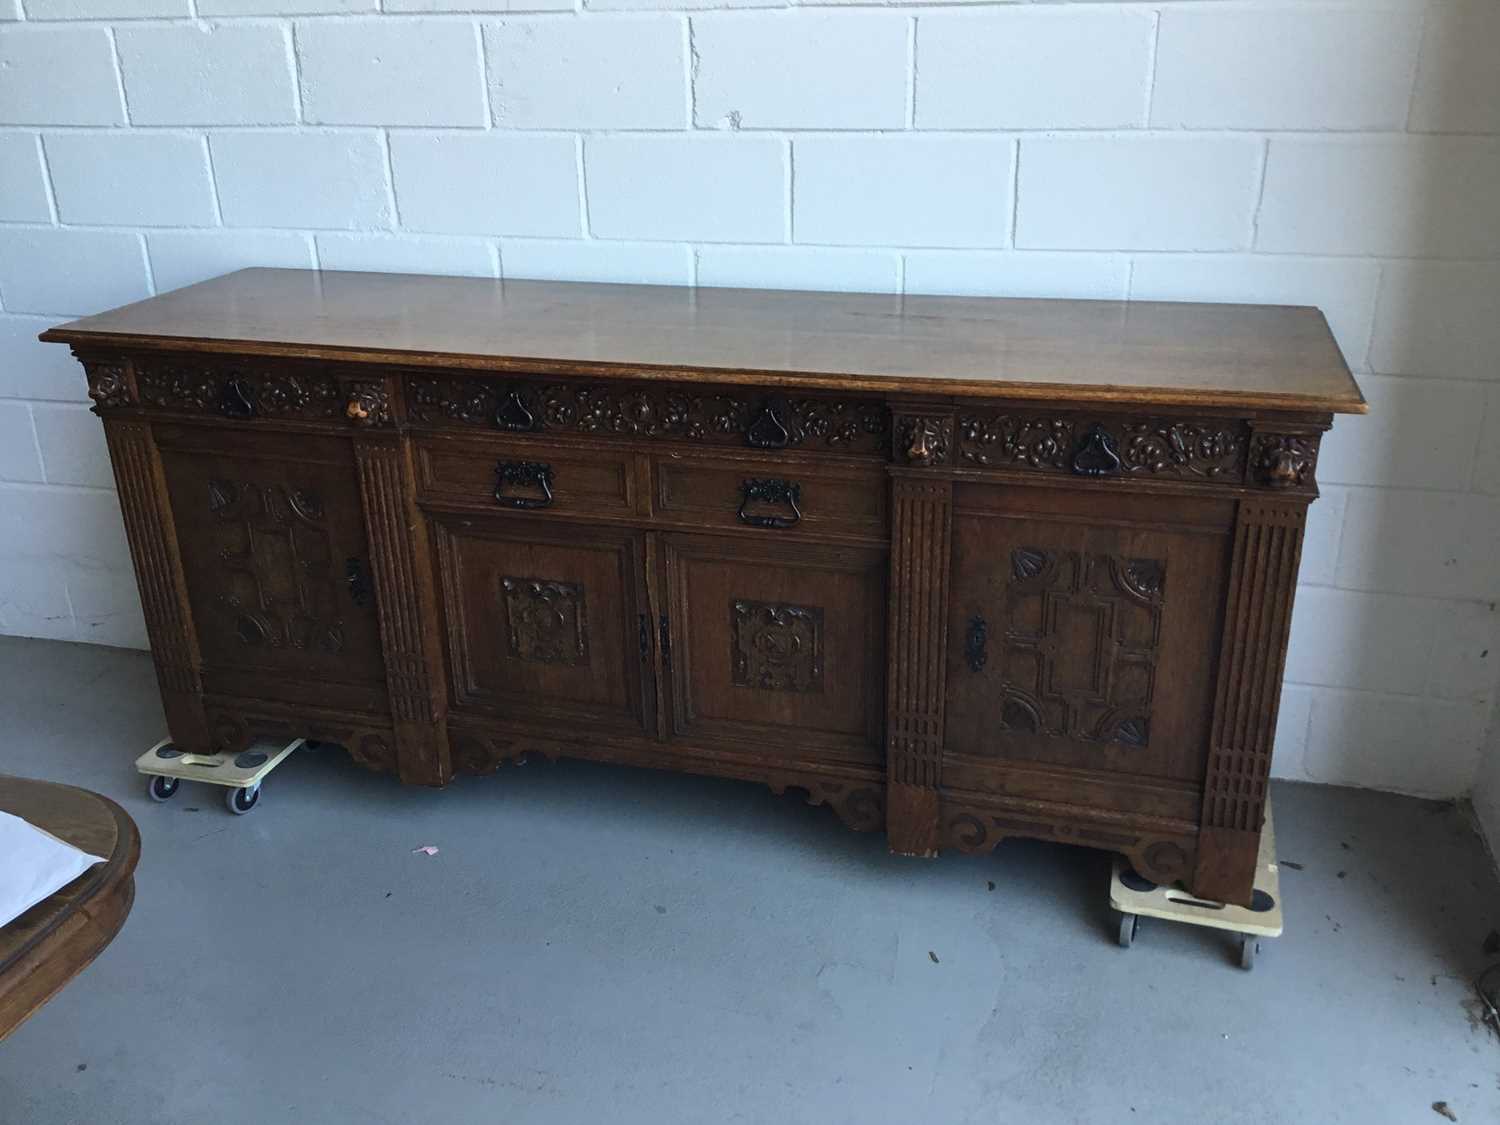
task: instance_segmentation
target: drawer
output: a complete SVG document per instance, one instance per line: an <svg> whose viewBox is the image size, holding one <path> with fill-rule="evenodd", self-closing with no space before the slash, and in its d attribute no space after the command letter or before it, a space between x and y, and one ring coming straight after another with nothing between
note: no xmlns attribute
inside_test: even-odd
<svg viewBox="0 0 1500 1125"><path fill-rule="evenodd" d="M511 511L536 515L548 514L630 516L636 508L634 457L629 451L588 448L562 448L546 443L519 441L432 439L415 442L416 474L420 502L472 510Z"/></svg>
<svg viewBox="0 0 1500 1125"><path fill-rule="evenodd" d="M652 465L654 515L659 522L688 524L701 529L755 530L767 535L824 536L888 539L888 481L882 467L861 465L829 465L826 459L794 456L727 455L705 456L672 454L656 456Z"/></svg>

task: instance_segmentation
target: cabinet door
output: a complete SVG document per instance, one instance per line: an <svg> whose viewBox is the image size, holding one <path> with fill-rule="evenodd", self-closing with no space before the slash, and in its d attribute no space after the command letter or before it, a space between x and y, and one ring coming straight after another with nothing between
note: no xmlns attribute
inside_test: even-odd
<svg viewBox="0 0 1500 1125"><path fill-rule="evenodd" d="M1102 496L1048 490L991 488L955 494L947 671L945 751L982 758L1034 762L1193 781L1203 777L1228 558L1231 503L1178 497Z"/></svg>
<svg viewBox="0 0 1500 1125"><path fill-rule="evenodd" d="M886 552L878 550L686 535L665 535L668 636L664 654L668 674L673 736L686 740L733 743L766 757L883 762L882 730L884 666Z"/></svg>
<svg viewBox="0 0 1500 1125"><path fill-rule="evenodd" d="M197 428L161 426L157 433L208 689L251 697L301 698L324 691L321 701L357 705L348 693L331 698L321 684L384 684L384 668L368 568L366 534L350 443L336 438L231 433Z"/></svg>
<svg viewBox="0 0 1500 1125"><path fill-rule="evenodd" d="M448 639L454 707L565 733L582 725L598 730L638 734L652 726L652 712L647 695L651 624L645 597L643 534L637 531L510 518L472 519L439 516L434 523Z"/></svg>

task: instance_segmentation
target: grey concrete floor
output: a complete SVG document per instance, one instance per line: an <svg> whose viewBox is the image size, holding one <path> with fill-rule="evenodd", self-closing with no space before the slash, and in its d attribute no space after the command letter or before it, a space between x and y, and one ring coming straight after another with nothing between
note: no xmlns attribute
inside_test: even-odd
<svg viewBox="0 0 1500 1125"><path fill-rule="evenodd" d="M1478 840L1454 807L1358 791L1281 784L1275 794L1281 855L1287 928L1248 975L1234 966L1231 943L1212 932L1143 921L1136 948L1119 950L1107 930L1107 857L1090 851L1019 841L987 857L890 858L880 837L847 832L830 813L755 786L574 763L530 765L434 792L405 789L330 752L296 754L267 781L261 807L242 819L224 812L219 790L185 784L170 804L149 804L131 760L162 733L153 675L143 653L0 638L0 769L86 785L118 799L137 820L144 840L136 904L123 932L95 963L0 1047L0 1121L7 1125L175 1123L710 1123L1397 1122L1443 1125L1430 1106L1444 1100L1462 1122L1500 1122L1500 1041L1478 1023L1469 980L1485 962L1480 943L1500 921L1500 887Z"/></svg>

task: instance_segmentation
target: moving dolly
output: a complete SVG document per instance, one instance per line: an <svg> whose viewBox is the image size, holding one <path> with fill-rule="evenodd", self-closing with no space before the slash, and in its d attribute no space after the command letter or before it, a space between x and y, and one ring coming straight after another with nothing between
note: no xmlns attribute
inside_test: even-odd
<svg viewBox="0 0 1500 1125"><path fill-rule="evenodd" d="M1133 943L1141 916L1229 931L1240 935L1240 968L1252 970L1262 939L1279 937L1284 931L1272 815L1268 800L1261 837L1251 906L1245 907L1199 899L1177 887L1154 884L1138 875L1121 856L1115 858L1110 888L1110 905L1118 915L1118 945L1128 948Z"/></svg>
<svg viewBox="0 0 1500 1125"><path fill-rule="evenodd" d="M148 777L148 796L155 801L166 801L175 794L182 780L197 781L226 787L225 804L229 811L237 815L248 813L259 803L261 781L283 760L307 741L299 738L280 746L274 743L257 743L237 753L192 754L179 749L168 739L162 740L135 760L137 770Z"/></svg>

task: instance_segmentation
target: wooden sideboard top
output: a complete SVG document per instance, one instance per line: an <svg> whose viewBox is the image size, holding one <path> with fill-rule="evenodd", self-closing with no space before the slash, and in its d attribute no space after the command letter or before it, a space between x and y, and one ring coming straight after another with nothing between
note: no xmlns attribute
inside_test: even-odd
<svg viewBox="0 0 1500 1125"><path fill-rule="evenodd" d="M1367 406L1319 310L1310 307L917 296L573 283L281 269L248 269L47 330L40 338L80 346L301 357L500 372L519 371L640 379L689 377L697 381L782 383L810 388L1027 399L1364 413Z"/></svg>

